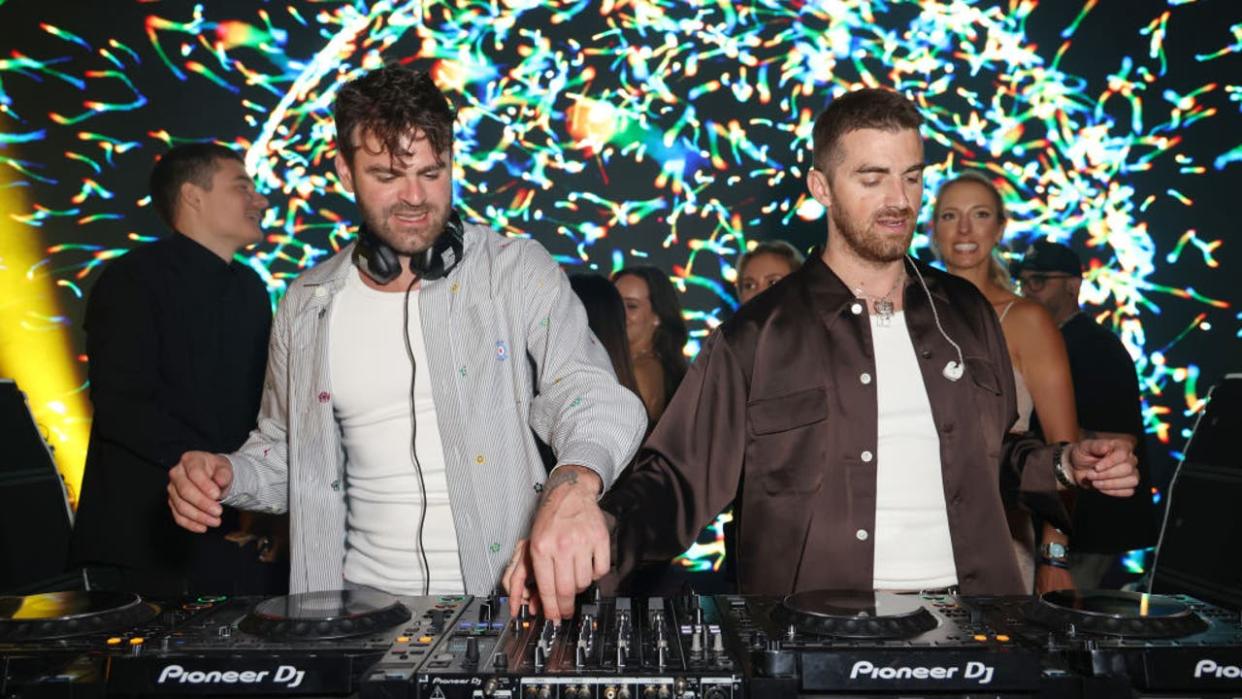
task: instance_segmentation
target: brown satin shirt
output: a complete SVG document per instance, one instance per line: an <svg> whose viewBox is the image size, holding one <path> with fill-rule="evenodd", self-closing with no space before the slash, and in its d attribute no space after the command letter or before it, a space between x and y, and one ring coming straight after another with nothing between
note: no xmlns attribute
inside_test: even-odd
<svg viewBox="0 0 1242 699"><path fill-rule="evenodd" d="M878 414L874 377L876 372L867 306L815 254L800 269L746 305L709 338L634 465L600 502L618 520L614 533L618 575L623 577L641 562L666 561L684 550L704 526L733 499L738 532L737 568L741 592L775 594L822 588L870 589L873 583ZM909 264L902 305L939 435L944 490L957 577L964 594L1020 594L1023 589L1004 514L1005 502L1020 501L1060 526L1069 524L1057 498L1051 450L1034 438L1007 435L1016 417L1012 368L996 313L971 283L919 264L945 331L960 345L965 359L965 376L952 382L941 372L958 354L937 330L928 297Z"/></svg>

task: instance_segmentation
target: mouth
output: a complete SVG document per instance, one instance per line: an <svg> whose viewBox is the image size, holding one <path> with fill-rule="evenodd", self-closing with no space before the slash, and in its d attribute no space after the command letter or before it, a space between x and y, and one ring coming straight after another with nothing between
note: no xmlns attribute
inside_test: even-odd
<svg viewBox="0 0 1242 699"><path fill-rule="evenodd" d="M892 232L899 232L904 233L908 227L909 222L909 218L904 216L896 217L887 216L889 217L880 217L876 219L875 224L878 228Z"/></svg>
<svg viewBox="0 0 1242 699"><path fill-rule="evenodd" d="M977 251L980 246L976 243L954 243L953 248L954 252L966 253L971 253Z"/></svg>
<svg viewBox="0 0 1242 699"><path fill-rule="evenodd" d="M246 215L245 218L250 221L258 225L261 221L263 217L263 212L253 212Z"/></svg>
<svg viewBox="0 0 1242 699"><path fill-rule="evenodd" d="M393 217L400 223L407 225L421 225L427 222L430 217L430 209L420 209L422 210L394 212Z"/></svg>

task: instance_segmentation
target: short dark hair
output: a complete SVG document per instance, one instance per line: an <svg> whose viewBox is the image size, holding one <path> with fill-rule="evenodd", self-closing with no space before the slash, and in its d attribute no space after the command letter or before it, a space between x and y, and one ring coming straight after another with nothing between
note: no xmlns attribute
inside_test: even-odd
<svg viewBox="0 0 1242 699"><path fill-rule="evenodd" d="M838 157L837 144L844 135L860 129L877 129L892 132L909 129L918 130L922 123L922 118L914 104L904 96L892 90L881 88L865 88L850 92L835 98L817 118L813 130L813 166L825 174Z"/></svg>
<svg viewBox="0 0 1242 699"><path fill-rule="evenodd" d="M206 190L211 190L212 179L220 160L230 159L245 164L242 155L227 147L214 143L193 143L174 147L158 159L152 170L149 180L149 189L153 206L158 216L169 228L174 229L180 190L185 183L190 182Z"/></svg>
<svg viewBox="0 0 1242 699"><path fill-rule="evenodd" d="M337 133L337 147L347 163L353 164L353 156L360 144L353 142L357 126L359 139L364 141L366 133L372 135L383 144L388 153L396 158L400 156L403 137L411 130L425 135L437 156L452 146L455 113L448 99L435 84L429 74L400 65L392 64L375 70L344 84L337 95L334 108L334 116Z"/></svg>

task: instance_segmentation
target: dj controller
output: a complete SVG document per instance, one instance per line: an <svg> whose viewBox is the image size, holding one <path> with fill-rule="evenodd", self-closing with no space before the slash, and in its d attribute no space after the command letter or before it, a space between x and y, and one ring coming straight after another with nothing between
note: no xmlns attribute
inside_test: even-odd
<svg viewBox="0 0 1242 699"><path fill-rule="evenodd" d="M209 597L180 600L147 600L126 593L66 592L0 598L0 697L84 697L214 695L350 696L413 699L787 699L802 696L1242 697L1242 621L1238 614L1186 597L1103 591L1051 593L1042 597L968 597L815 591L785 596L704 596L588 599L579 604L575 618L557 624L523 610L511 616L506 598L465 596L399 597L363 590L304 593L272 599Z"/></svg>

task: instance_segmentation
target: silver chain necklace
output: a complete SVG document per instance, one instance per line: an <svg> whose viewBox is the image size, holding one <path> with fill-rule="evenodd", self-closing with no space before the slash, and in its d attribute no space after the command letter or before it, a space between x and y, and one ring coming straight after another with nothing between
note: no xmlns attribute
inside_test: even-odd
<svg viewBox="0 0 1242 699"><path fill-rule="evenodd" d="M901 286L905 279L904 271L898 278L888 292L882 296L876 296L866 293L861 287L857 287L852 290L856 297L870 302L877 316L877 324L882 327L888 327L891 323L892 317L895 311L895 303L893 299L895 293Z"/></svg>

